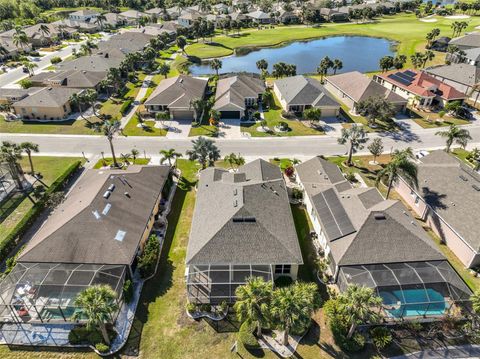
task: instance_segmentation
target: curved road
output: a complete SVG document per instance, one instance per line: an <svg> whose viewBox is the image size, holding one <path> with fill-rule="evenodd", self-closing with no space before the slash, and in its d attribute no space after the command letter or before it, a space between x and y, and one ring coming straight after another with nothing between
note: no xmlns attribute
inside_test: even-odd
<svg viewBox="0 0 480 359"><path fill-rule="evenodd" d="M327 135L320 136L269 138L215 139L217 144L223 154L234 152L247 157L290 157L294 156L301 157L309 157L320 154L327 155L338 155L346 153L346 146L337 144L337 137ZM0 134L0 140L10 140L16 142L30 141L39 144L41 155L74 156L81 156L83 151L87 157L100 155L103 150L108 157L109 149L107 140L102 136L78 135L46 135L24 134ZM369 134L370 138L379 137L383 139L385 151L389 152L391 148L404 148L409 146L415 149L434 149L444 147L445 142L443 138L435 135L438 129L424 129L420 130L406 130L401 133L391 133ZM126 137L119 135L114 140L115 149L118 154L136 148L141 152L145 151L149 155L157 155L160 149L174 148L178 151L183 153L191 147L191 139L168 139L164 137ZM480 146L480 123L467 126L473 138L468 147ZM363 152L368 152L365 148Z"/></svg>

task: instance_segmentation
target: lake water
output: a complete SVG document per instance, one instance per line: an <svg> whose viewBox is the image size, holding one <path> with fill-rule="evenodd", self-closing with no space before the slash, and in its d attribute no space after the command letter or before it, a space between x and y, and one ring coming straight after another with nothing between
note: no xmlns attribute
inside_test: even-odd
<svg viewBox="0 0 480 359"><path fill-rule="evenodd" d="M269 65L270 72L274 63L283 62L297 65L297 74L310 73L315 73L318 65L323 57L328 56L332 59L340 59L343 63L343 68L340 72L346 72L356 70L362 72L375 71L379 69L379 59L385 55L395 56L394 43L386 39L357 36L337 36L308 41L294 42L281 47L259 49L244 55L235 55L222 58L222 66L221 73L234 72L259 72L256 66L256 62L261 59L265 59ZM190 66L190 70L193 75L210 74L214 73L207 62Z"/></svg>

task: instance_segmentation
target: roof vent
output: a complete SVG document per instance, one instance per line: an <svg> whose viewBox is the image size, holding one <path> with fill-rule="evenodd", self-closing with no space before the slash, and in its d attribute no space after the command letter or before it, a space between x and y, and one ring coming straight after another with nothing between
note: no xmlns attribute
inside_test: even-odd
<svg viewBox="0 0 480 359"><path fill-rule="evenodd" d="M480 187L475 184L473 184L472 187L474 189L477 191L480 191Z"/></svg>
<svg viewBox="0 0 480 359"><path fill-rule="evenodd" d="M103 195L103 198L108 199L111 193L108 189Z"/></svg>
<svg viewBox="0 0 480 359"><path fill-rule="evenodd" d="M384 214L382 213L376 213L375 215L374 213L374 218L377 220L385 220L386 218Z"/></svg>
<svg viewBox="0 0 480 359"><path fill-rule="evenodd" d="M237 193L237 190L236 187L233 191L233 195L235 195L236 197Z"/></svg>
<svg viewBox="0 0 480 359"><path fill-rule="evenodd" d="M124 191L124 195L129 198L131 198L130 194L128 194L130 193L126 191L125 193Z"/></svg>
<svg viewBox="0 0 480 359"><path fill-rule="evenodd" d="M233 201L233 206L236 207L238 206L238 203L236 199Z"/></svg>
<svg viewBox="0 0 480 359"><path fill-rule="evenodd" d="M466 176L461 175L460 174L459 178L466 182L467 181L469 180L465 177Z"/></svg>

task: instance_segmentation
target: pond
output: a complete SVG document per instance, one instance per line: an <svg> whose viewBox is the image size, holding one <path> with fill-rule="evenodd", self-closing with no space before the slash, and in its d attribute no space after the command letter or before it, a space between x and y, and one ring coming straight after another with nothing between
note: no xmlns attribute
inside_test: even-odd
<svg viewBox="0 0 480 359"><path fill-rule="evenodd" d="M238 54L222 58L222 66L221 73L234 72L259 72L256 66L256 62L261 59L265 59L269 65L270 72L274 63L283 62L297 65L297 74L315 73L318 65L323 57L328 56L332 59L340 59L343 63L343 68L340 72L347 72L355 70L362 72L375 71L379 69L379 59L384 56L395 56L395 43L386 39L360 36L337 36L307 41L297 41L280 47L264 48L252 51L243 55ZM207 61L190 66L190 70L193 75L213 74L215 70L211 69Z"/></svg>

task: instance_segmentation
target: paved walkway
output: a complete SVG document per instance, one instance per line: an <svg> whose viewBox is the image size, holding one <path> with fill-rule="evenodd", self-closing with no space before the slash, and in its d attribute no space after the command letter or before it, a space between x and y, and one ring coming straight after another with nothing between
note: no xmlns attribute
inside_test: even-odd
<svg viewBox="0 0 480 359"><path fill-rule="evenodd" d="M144 80L140 89L134 101L134 104L128 112L127 114L122 117L121 122L121 128L123 129L127 124L136 112L138 108L141 104L141 100L144 98L149 87L149 85L153 77L152 75L147 75Z"/></svg>
<svg viewBox="0 0 480 359"><path fill-rule="evenodd" d="M241 132L240 123L240 119L222 119L221 122L223 122L223 126L219 128L220 132L219 136L225 139L239 139L243 137Z"/></svg>
<svg viewBox="0 0 480 359"><path fill-rule="evenodd" d="M392 359L429 359L452 358L480 358L480 345L465 345L461 346L451 346L444 348L438 348L440 349L422 351L405 355L397 356L389 358Z"/></svg>
<svg viewBox="0 0 480 359"><path fill-rule="evenodd" d="M190 120L172 120L170 121L164 121L164 125L168 127L168 131L166 135L166 138L171 139L188 139L192 121Z"/></svg>

